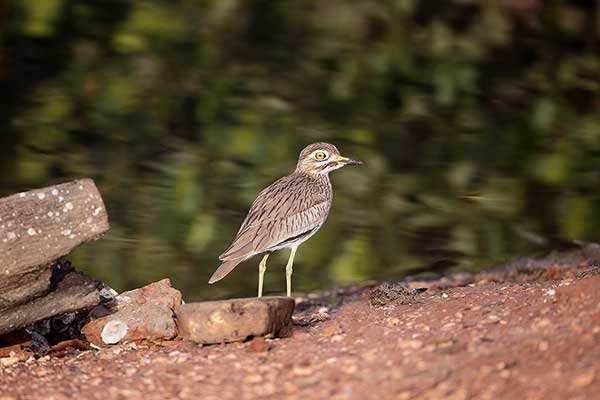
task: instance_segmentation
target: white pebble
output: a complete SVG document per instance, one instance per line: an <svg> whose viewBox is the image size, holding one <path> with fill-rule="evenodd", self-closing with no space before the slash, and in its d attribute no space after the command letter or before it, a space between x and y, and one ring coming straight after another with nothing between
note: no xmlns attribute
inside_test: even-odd
<svg viewBox="0 0 600 400"><path fill-rule="evenodd" d="M51 195L57 196L59 192L58 191L57 189L53 189L51 193L53 194Z"/></svg>
<svg viewBox="0 0 600 400"><path fill-rule="evenodd" d="M109 344L115 344L119 342L126 334L128 330L127 324L119 320L112 320L107 323L104 327L101 333L101 337L104 343Z"/></svg>
<svg viewBox="0 0 600 400"><path fill-rule="evenodd" d="M34 228L29 228L27 232L30 236L36 235L36 232Z"/></svg>
<svg viewBox="0 0 600 400"><path fill-rule="evenodd" d="M45 197L46 196L45 193L41 192L42 193L38 193L37 196L40 200L43 200Z"/></svg>

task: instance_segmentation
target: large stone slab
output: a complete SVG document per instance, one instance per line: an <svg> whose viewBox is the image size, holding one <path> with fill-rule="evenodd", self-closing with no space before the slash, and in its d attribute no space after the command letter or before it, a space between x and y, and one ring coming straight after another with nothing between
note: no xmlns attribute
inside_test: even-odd
<svg viewBox="0 0 600 400"><path fill-rule="evenodd" d="M193 303L183 304L175 310L179 329L179 334L183 339L203 344L210 344L240 341L252 336L263 336L272 337L277 335L290 324L295 304L294 299L287 297L264 297Z"/></svg>
<svg viewBox="0 0 600 400"><path fill-rule="evenodd" d="M65 255L82 243L96 239L109 229L108 219L105 207L99 192L91 179L84 179L16 194L0 199L0 314L12 309L14 313L17 306L28 303L34 299L44 296L52 290L51 279L54 261Z"/></svg>
<svg viewBox="0 0 600 400"><path fill-rule="evenodd" d="M84 326L82 332L90 343L100 346L105 346L129 341L171 339L177 335L177 328L174 316L174 310L182 301L181 293L172 287L169 279L164 279L138 289L122 293L116 297L116 304L112 308L110 314L94 320Z"/></svg>
<svg viewBox="0 0 600 400"><path fill-rule="evenodd" d="M0 335L61 314L85 310L101 302L96 283L93 279L76 274L66 275L61 258L82 243L96 239L109 229L108 218L103 201L92 179L83 179L15 194L0 199Z"/></svg>

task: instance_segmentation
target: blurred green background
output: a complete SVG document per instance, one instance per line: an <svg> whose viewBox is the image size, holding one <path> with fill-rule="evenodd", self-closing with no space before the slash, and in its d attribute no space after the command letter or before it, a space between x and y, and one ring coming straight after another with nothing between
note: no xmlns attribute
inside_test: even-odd
<svg viewBox="0 0 600 400"><path fill-rule="evenodd" d="M327 225L299 251L295 267L294 290L307 291L371 279L398 279L405 275L477 269L554 247L556 243L574 240L600 241L600 8L593 1L495 0L329 0L325 1L195 0L133 1L21 0L0 2L1 41L0 46L0 196L88 175L96 180L109 210L112 230L101 240L78 249L72 258L78 268L99 277L120 292L168 276L188 300L255 294L258 258L244 264L217 285L206 284L258 191L294 168L299 151L314 140L335 143L344 154L365 160L367 165L333 172L334 204ZM271 259L266 278L266 293L284 292L286 251Z"/></svg>

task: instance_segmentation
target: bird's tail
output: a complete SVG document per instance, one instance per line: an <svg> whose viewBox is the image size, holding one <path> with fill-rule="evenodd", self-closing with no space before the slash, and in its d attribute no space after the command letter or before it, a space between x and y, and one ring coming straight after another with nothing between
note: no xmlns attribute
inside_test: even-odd
<svg viewBox="0 0 600 400"><path fill-rule="evenodd" d="M224 261L221 265L213 274L209 280L208 284L212 284L222 279L228 274L240 263L244 260L243 258L241 259L236 259L228 260Z"/></svg>

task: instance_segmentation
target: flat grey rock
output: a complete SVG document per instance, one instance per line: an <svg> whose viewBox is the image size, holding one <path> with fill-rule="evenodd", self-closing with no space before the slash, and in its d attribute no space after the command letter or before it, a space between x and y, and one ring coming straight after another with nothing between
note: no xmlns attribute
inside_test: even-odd
<svg viewBox="0 0 600 400"><path fill-rule="evenodd" d="M203 344L211 344L240 341L252 336L261 336L274 337L290 324L295 304L294 298L286 297L265 297L257 298L234 299L219 301L202 302L183 304L175 311L178 322L179 335L184 339Z"/></svg>

